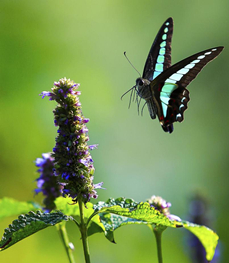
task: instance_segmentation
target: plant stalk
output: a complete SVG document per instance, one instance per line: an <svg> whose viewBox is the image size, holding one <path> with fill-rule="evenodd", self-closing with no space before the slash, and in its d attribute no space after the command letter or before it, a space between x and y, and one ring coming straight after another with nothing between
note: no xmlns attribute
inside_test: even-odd
<svg viewBox="0 0 229 263"><path fill-rule="evenodd" d="M62 224L58 224L57 227L61 237L63 243L68 257L70 263L75 263L74 257L73 255L73 251L71 247L68 245L70 244L67 233L66 229L65 224L61 223Z"/></svg>
<svg viewBox="0 0 229 263"><path fill-rule="evenodd" d="M80 226L81 235L83 246L85 261L86 263L90 263L90 259L89 248L87 234L87 225L84 220L84 210L83 212L84 207L83 207L84 205L81 198L78 198L79 207L80 211L80 217L81 221Z"/></svg>
<svg viewBox="0 0 229 263"><path fill-rule="evenodd" d="M165 227L159 227L161 226L153 228L153 231L155 235L157 246L157 247L158 263L163 263L162 254L162 241L161 243L162 236L162 232L167 228Z"/></svg>

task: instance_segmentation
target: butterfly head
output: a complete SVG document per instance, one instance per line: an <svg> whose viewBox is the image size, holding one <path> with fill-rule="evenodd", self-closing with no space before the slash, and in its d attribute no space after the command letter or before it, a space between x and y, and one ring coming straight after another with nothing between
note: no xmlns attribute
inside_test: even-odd
<svg viewBox="0 0 229 263"><path fill-rule="evenodd" d="M142 78L137 78L136 81L136 87L138 96L139 96L144 99L146 100L147 99L151 98L152 96L150 88L150 81L146 79Z"/></svg>

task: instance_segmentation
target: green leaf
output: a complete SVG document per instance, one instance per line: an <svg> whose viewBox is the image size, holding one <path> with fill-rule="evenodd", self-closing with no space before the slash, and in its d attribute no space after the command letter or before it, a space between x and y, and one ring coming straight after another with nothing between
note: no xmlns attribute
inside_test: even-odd
<svg viewBox="0 0 229 263"><path fill-rule="evenodd" d="M160 226L165 227L174 227L172 228L182 227L182 226L194 234L200 241L203 245L206 251L206 258L209 262L213 258L218 241L219 238L217 234L210 229L204 226L193 224L187 221L181 221L169 220L166 216L162 214L157 210L150 206L148 202L142 203L144 202L138 203L131 199L118 198L116 199L110 199L106 202L99 202L95 206L94 204L95 214L99 213L100 217L100 220L104 227L105 231L104 231L106 238L110 241L114 243L114 236L113 232L118 228L124 225L133 224L144 224L148 225L152 229L153 229L152 225L156 224L156 227ZM101 232L103 228L101 228L96 232Z"/></svg>
<svg viewBox="0 0 229 263"><path fill-rule="evenodd" d="M144 202L136 203L134 200L130 199L120 198L116 198L118 199L110 199L106 202L99 202L98 204L94 205L95 213L105 213L103 212L115 214L121 216L130 218L142 221L153 224L158 224L169 227L181 227L183 226L182 222L179 222L174 220L170 220L168 217L161 213L153 207L152 208L148 202ZM133 220L132 223L134 223ZM134 222L137 223L137 221Z"/></svg>
<svg viewBox="0 0 229 263"><path fill-rule="evenodd" d="M149 206L151 205L147 202L143 203L144 202L138 203L131 199L119 198L115 199L110 199L106 202L99 202L94 205L95 213L93 214L99 214L100 218L100 222L98 224L97 229L95 226L93 230L90 229L90 234L92 234L104 231L104 233L107 239L115 244L113 232L118 228L124 225L133 224L147 224L145 225L154 224L159 224L164 226L177 227L182 227L182 223L174 220L170 220L164 215L154 208Z"/></svg>
<svg viewBox="0 0 229 263"><path fill-rule="evenodd" d="M100 219L98 215L96 216L97 220L95 222L94 217L92 220L89 225L87 232L87 235L88 237L96 233L105 233L105 231L106 231L104 226L100 221Z"/></svg>
<svg viewBox="0 0 229 263"><path fill-rule="evenodd" d="M188 222L189 221L182 221L184 225L183 224L184 228L185 228L194 234L200 241L204 247L206 251L206 259L209 261L211 261L214 255L215 251L218 241L219 237L218 236L215 232L208 228L204 226L202 226Z"/></svg>
<svg viewBox="0 0 229 263"><path fill-rule="evenodd" d="M127 207L129 203L131 207L138 204L131 199L125 199L125 203L123 198L119 198L117 199L110 199L106 202L99 202L93 206L95 210L94 216L95 215L92 219L93 221L90 225L88 231L88 236L92 235L96 233L100 233L103 232L108 240L114 243L115 243L113 235L114 230L122 225L126 224L130 224L134 222L138 224L143 222L141 221L113 214L107 213L100 213L98 212L104 207L108 207L113 205L117 205L118 202L122 207L126 206ZM120 223L121 224L116 224L116 221ZM143 223L146 224L146 222Z"/></svg>
<svg viewBox="0 0 229 263"><path fill-rule="evenodd" d="M2 239L0 242L0 251L1 251L11 246L21 240L45 228L49 226L53 226L63 221L73 220L73 218L65 215L59 211L51 213L43 213L39 211L35 212L31 211L27 214L23 215L24 214L21 215L9 225L9 228L6 228L3 235Z"/></svg>
<svg viewBox="0 0 229 263"><path fill-rule="evenodd" d="M136 202L132 199L127 199L120 197L115 199L114 198L110 198L105 202L103 202L101 201L94 205L94 208L95 212L99 211L105 207L109 207L119 205L121 207L126 208L130 207L130 208L135 206L139 203L137 202Z"/></svg>
<svg viewBox="0 0 229 263"><path fill-rule="evenodd" d="M74 204L74 203L70 197L58 197L55 201L56 209L61 211L64 214L70 216L79 216L79 208L78 204Z"/></svg>
<svg viewBox="0 0 229 263"><path fill-rule="evenodd" d="M14 199L5 197L6 198L0 199L0 220L10 216L17 215L21 215L19 214L25 213L32 210L35 211L42 208L38 205L38 204L30 202L22 202L15 200Z"/></svg>
<svg viewBox="0 0 229 263"><path fill-rule="evenodd" d="M78 202L76 205L72 200L72 198L68 197L59 197L55 200L56 208L56 209L61 211L63 214L71 216L80 217L79 207ZM92 203L88 202L84 208L84 218L87 220L93 213L94 212L93 205Z"/></svg>
<svg viewBox="0 0 229 263"><path fill-rule="evenodd" d="M61 197L60 197L55 200L56 208L66 215L71 216L73 216L79 223L80 221L80 215L78 203L76 204L73 203L72 198L68 197L67 198ZM94 215L90 220L90 222L88 226L88 236L89 236L95 233L104 232L105 230L103 225L100 221L99 215ZM86 223L90 217L93 213L94 212L93 205L93 204L88 202L86 205L88 207L84 207L84 217Z"/></svg>
<svg viewBox="0 0 229 263"><path fill-rule="evenodd" d="M113 232L118 228L125 225L136 224L143 224L147 225L149 224L148 222L122 216L114 214L101 213L100 216L100 220L103 225L105 229L105 231L104 232L107 239L112 242L115 243Z"/></svg>

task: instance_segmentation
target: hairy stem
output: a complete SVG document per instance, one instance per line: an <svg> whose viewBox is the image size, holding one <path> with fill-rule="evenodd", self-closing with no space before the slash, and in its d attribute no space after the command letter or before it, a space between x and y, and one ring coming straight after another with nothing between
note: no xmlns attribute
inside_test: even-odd
<svg viewBox="0 0 229 263"><path fill-rule="evenodd" d="M155 235L157 246L157 247L158 263L163 263L162 254L162 242L161 244L162 232L167 228L165 227L159 226L154 228L153 227L153 231Z"/></svg>
<svg viewBox="0 0 229 263"><path fill-rule="evenodd" d="M80 226L81 235L83 246L85 261L86 263L90 263L90 259L89 250L87 234L87 225L84 220L84 210L83 212L84 207L83 207L84 205L81 198L78 198L79 207L80 211L80 217L81 221Z"/></svg>
<svg viewBox="0 0 229 263"><path fill-rule="evenodd" d="M59 224L58 223L57 228L59 232L63 243L68 257L70 263L75 263L74 257L73 255L73 251L71 247L70 248L70 244L67 233L65 226L65 224Z"/></svg>

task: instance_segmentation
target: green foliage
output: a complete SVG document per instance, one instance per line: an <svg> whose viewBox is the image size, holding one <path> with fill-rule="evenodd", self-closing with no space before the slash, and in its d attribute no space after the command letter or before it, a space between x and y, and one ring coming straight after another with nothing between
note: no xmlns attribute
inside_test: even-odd
<svg viewBox="0 0 229 263"><path fill-rule="evenodd" d="M169 220L169 218L164 215L157 210L153 207L152 208L148 202L143 202L137 203L131 199L119 198L116 199L110 199L106 202L100 202L96 205L94 206L95 212L96 213L105 213L103 212L109 213L116 214L120 216L128 217L133 219L145 221L152 224L159 224L164 226L175 227L182 227L182 223L174 220Z"/></svg>
<svg viewBox="0 0 229 263"><path fill-rule="evenodd" d="M105 229L104 233L107 239L115 244L113 232L118 228L125 225L134 224L146 224L152 229L159 226L166 227L183 227L188 230L196 236L200 241L203 245L206 251L206 260L212 260L218 241L218 235L210 229L206 227L191 223L187 221L178 222L176 221L170 220L164 215L150 206L147 202L136 203L131 199L118 198L116 199L110 199L106 202L100 202L96 205L94 205L95 211L96 213L100 212L100 219ZM101 229L97 232L101 232Z"/></svg>
<svg viewBox="0 0 229 263"><path fill-rule="evenodd" d="M71 198L58 197L55 201L56 209L61 211L64 214L70 216L78 216L79 214L79 208L78 204L74 204Z"/></svg>
<svg viewBox="0 0 229 263"><path fill-rule="evenodd" d="M72 198L68 197L58 197L55 201L56 206L57 210L60 210L63 214L71 216L79 217L79 207L78 202L76 205L72 200ZM84 215L85 219L88 219L94 211L92 203L88 202L85 209L84 210Z"/></svg>
<svg viewBox="0 0 229 263"><path fill-rule="evenodd" d="M96 229L93 224L89 229L89 233L92 234L100 232L104 229L104 233L107 239L115 244L113 232L118 228L124 225L135 224L147 224L145 225L154 224L161 225L167 227L167 226L172 227L182 227L182 223L174 220L170 220L164 215L154 208L149 206L151 205L147 202L143 203L143 202L138 203L131 199L120 198L114 199L110 199L106 202L99 202L94 205L95 214L99 213L100 221Z"/></svg>
<svg viewBox="0 0 229 263"><path fill-rule="evenodd" d="M104 225L105 230L104 232L107 239L112 242L115 243L114 236L113 232L118 228L125 225L136 224L144 224L148 225L149 224L148 222L122 216L108 213L101 213L100 216L101 223Z"/></svg>
<svg viewBox="0 0 229 263"><path fill-rule="evenodd" d="M102 232L105 230L103 224L101 224L99 215L95 215L91 217L94 212L93 205L92 203L88 202L85 208L84 209L84 218L85 222L88 222L88 227L89 225L88 232L88 236L89 236L95 233ZM77 204L73 204L72 198L68 197L64 198L62 197L58 197L55 202L58 211L59 209L63 214L74 217L74 219L78 222L80 222L80 214L78 202Z"/></svg>
<svg viewBox="0 0 229 263"><path fill-rule="evenodd" d="M35 212L31 211L27 214L23 215L24 214L21 215L9 225L9 228L6 228L4 232L3 237L0 243L0 251L5 249L11 246L21 240L45 228L49 226L53 226L63 221L73 220L71 217L67 216L60 212L48 213L43 213L39 211Z"/></svg>
<svg viewBox="0 0 229 263"><path fill-rule="evenodd" d="M213 231L207 227L191 223L187 221L182 221L183 223L184 228L185 228L195 235L200 241L204 247L206 251L206 258L209 262L213 258L218 241L219 238L217 234Z"/></svg>
<svg viewBox="0 0 229 263"><path fill-rule="evenodd" d="M179 221L171 220L166 216L158 211L147 202L136 202L132 199L119 198L115 199L110 199L106 202L99 202L93 206L93 203L87 203L87 207L84 210L84 219L88 226L88 236L98 233L103 232L108 240L115 243L114 236L114 231L121 226L133 224L141 224L148 225L152 231L156 227L169 227L176 228L183 227L195 235L205 247L207 260L212 260L218 240L217 234L207 227L194 224L187 221ZM53 226L59 223L73 220L80 221L79 208L78 204L73 204L72 199L68 198L58 197L55 202L58 211L50 213L42 213L40 210L35 212L31 211L27 214L21 215L8 226L10 227L5 229L3 237L0 243L0 251L9 247L21 240L49 226ZM24 202L19 202L15 200L7 198L0 200L0 218L10 216L24 212L29 209L37 210L39 206L35 204Z"/></svg>
<svg viewBox="0 0 229 263"><path fill-rule="evenodd" d="M36 211L37 209L41 209L41 208L38 204L31 202L22 202L15 200L14 199L5 197L6 198L0 199L0 220L10 216L22 214L32 210L32 211Z"/></svg>

